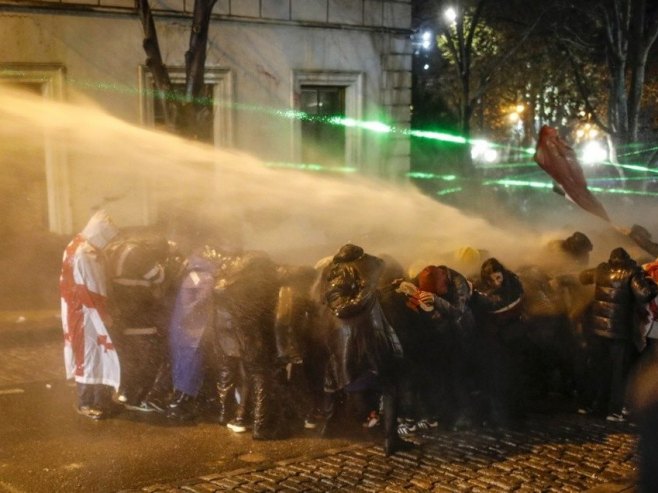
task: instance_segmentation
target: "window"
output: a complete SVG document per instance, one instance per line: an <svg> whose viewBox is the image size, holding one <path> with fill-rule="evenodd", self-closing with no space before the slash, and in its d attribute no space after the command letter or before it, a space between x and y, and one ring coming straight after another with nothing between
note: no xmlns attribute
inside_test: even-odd
<svg viewBox="0 0 658 493"><path fill-rule="evenodd" d="M326 121L330 116L339 116L351 119L361 119L363 100L362 90L363 82L363 74L354 72L313 71L294 71L293 76L293 107L314 117L310 120L298 119L293 121L292 144L292 155L295 160L306 163L317 163L329 166L343 166L354 168L359 166L361 154L361 135L357 128L331 124Z"/></svg>
<svg viewBox="0 0 658 493"><path fill-rule="evenodd" d="M308 164L321 164L327 166L345 166L345 126L333 124L329 121L331 117L345 117L345 88L328 86L301 86L300 110L308 115L309 119L303 119L301 123L302 143L302 162Z"/></svg>
<svg viewBox="0 0 658 493"><path fill-rule="evenodd" d="M199 136L199 140L221 147L230 146L232 142L232 80L230 71L226 69L212 68L206 68L205 73L204 97L209 101L207 116L206 132ZM161 107L155 100L156 95L154 81L148 69L142 65L139 71L140 78L141 118L143 124L159 127L164 126L164 117ZM177 67L169 67L169 75L174 88L184 93L185 75L185 68Z"/></svg>

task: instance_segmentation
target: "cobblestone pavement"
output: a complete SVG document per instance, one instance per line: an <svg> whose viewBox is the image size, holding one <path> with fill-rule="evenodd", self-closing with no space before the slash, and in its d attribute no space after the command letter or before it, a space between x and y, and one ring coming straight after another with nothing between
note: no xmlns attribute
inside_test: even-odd
<svg viewBox="0 0 658 493"><path fill-rule="evenodd" d="M326 450L318 455L277 462L262 461L250 467L167 484L155 484L123 493L206 492L222 491L251 492L280 491L288 492L339 491L395 492L400 491L472 492L566 492L629 493L634 491L636 437L634 428L628 424L612 424L599 419L562 411L555 414L531 414L517 429L505 430L481 429L461 432L437 431L411 438L417 448L386 459L379 442L357 441L352 446L337 450ZM34 381L64 380L60 322L49 315L39 323L31 322L29 331L13 318L0 324L0 387Z"/></svg>
<svg viewBox="0 0 658 493"><path fill-rule="evenodd" d="M387 458L378 444L361 443L341 450L332 450L312 458L307 457L256 466L251 468L193 479L174 484L156 484L129 492L134 493L235 491L240 492L288 491L293 492L342 491L388 492L409 491L462 492L583 492L598 486L601 492L631 492L634 488L636 438L633 426L626 424L611 425L600 419L565 413L557 415L531 415L518 429L499 431L483 429L463 432L440 431L413 438L418 448Z"/></svg>

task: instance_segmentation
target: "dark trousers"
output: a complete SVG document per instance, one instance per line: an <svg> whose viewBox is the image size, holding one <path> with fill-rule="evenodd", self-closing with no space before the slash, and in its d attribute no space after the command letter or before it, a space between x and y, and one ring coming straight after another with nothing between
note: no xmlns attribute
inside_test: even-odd
<svg viewBox="0 0 658 493"><path fill-rule="evenodd" d="M613 339L597 336L593 346L597 380L595 401L600 410L610 414L620 414L624 406L626 383L628 371L629 341L622 339Z"/></svg>
<svg viewBox="0 0 658 493"><path fill-rule="evenodd" d="M120 340L119 353L122 371L120 392L126 397L129 404L137 405L142 401L155 382L163 357L163 341L156 333L150 335L123 335Z"/></svg>

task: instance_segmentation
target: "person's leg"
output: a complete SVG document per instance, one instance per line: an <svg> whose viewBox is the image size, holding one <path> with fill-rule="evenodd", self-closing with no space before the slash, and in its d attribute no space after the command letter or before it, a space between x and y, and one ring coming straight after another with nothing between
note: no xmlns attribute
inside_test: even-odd
<svg viewBox="0 0 658 493"><path fill-rule="evenodd" d="M398 435L397 426L398 410L399 384L395 381L387 381L383 386L382 400L383 402L383 416L382 416L384 435L384 451L386 456L390 456L398 451L402 451L407 450L413 446L412 442L407 442L401 439Z"/></svg>
<svg viewBox="0 0 658 493"><path fill-rule="evenodd" d="M219 365L216 385L219 404L219 423L225 425L229 422L235 410L236 405L235 396L235 388L237 377L239 361L237 359L222 355Z"/></svg>
<svg viewBox="0 0 658 493"><path fill-rule="evenodd" d="M253 424L252 437L256 440L265 440L274 438L275 434L276 414L276 410L273 403L273 397L271 393L271 380L267 372L261 369L254 371L247 369L251 373L253 412Z"/></svg>
<svg viewBox="0 0 658 493"><path fill-rule="evenodd" d="M173 390L172 388L171 367L170 363L167 357L164 357L169 353L165 352L165 354L161 357L161 361L153 382L150 389L144 398L144 401L149 407L158 412L164 413L166 410L166 404Z"/></svg>
<svg viewBox="0 0 658 493"><path fill-rule="evenodd" d="M624 340L611 340L609 343L609 350L611 366L610 379L610 391L608 409L608 417L613 416L617 418L621 416L624 405L627 372L628 350L628 343Z"/></svg>
<svg viewBox="0 0 658 493"><path fill-rule="evenodd" d="M92 385L80 383L76 383L78 403L79 408L89 407L93 407L94 403L94 389Z"/></svg>
<svg viewBox="0 0 658 493"><path fill-rule="evenodd" d="M94 387L94 407L98 409L103 413L103 417L110 417L116 414L122 407L114 402L112 398L114 392L114 388L110 386L102 384L92 386Z"/></svg>

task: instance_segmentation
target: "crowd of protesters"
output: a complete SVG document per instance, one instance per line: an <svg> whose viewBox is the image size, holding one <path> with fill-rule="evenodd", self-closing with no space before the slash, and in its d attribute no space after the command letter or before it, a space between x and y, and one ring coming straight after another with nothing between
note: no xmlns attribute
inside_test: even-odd
<svg viewBox="0 0 658 493"><path fill-rule="evenodd" d="M471 247L460 249L453 265L423 265L412 273L389 255L376 255L350 243L313 266L278 265L265 253L224 247L208 237L191 238L186 249L155 233L120 232L107 213L100 210L66 248L60 279L67 376L78 383L78 413L93 419L107 418L122 409L140 412L158 412L176 420L191 420L205 411L236 433L251 431L254 440L284 437L298 427L329 434L343 418L382 428L387 455L409 446L404 436L436 427L455 429L482 426L507 427L520 420L533 400L558 392L574 401L574 410L616 422L628 420L627 386L633 367L656 362L658 331L652 324L658 313L654 299L658 291L658 262L637 263L623 247L614 248L605 262L590 267L591 241L580 231L544 246L544 263L508 269L506 261ZM634 228L637 243L653 255L648 232Z"/></svg>

